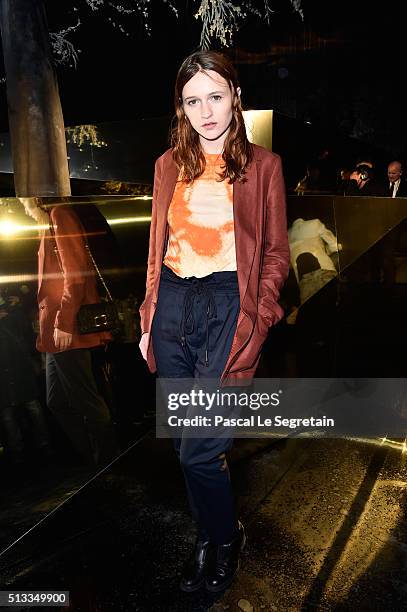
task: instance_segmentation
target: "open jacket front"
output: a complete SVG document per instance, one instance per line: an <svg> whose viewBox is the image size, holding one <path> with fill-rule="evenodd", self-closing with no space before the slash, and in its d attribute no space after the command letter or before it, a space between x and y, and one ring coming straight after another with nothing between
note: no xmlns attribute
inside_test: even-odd
<svg viewBox="0 0 407 612"><path fill-rule="evenodd" d="M289 251L286 222L285 189L280 157L257 145L252 145L254 156L245 176L247 180L243 183L235 182L233 186L233 204L237 270L240 298L240 312L230 354L221 377L222 386L250 383L257 367L262 346L267 336L268 328L282 319L283 311L278 302L280 290L288 274L289 264ZM150 234L150 240L145 299L140 308L142 332L150 332L158 297L160 274L168 238L167 214L179 173L170 148L156 161ZM151 372L157 371L151 340L147 355L148 366Z"/></svg>

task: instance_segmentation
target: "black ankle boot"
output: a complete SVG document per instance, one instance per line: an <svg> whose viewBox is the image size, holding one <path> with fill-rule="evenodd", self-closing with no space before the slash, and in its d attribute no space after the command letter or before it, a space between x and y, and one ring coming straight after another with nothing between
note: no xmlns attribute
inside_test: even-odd
<svg viewBox="0 0 407 612"><path fill-rule="evenodd" d="M208 556L210 544L209 540L203 540L197 539L193 551L183 567L182 576L180 584L181 591L192 592L197 590L204 584L208 561Z"/></svg>
<svg viewBox="0 0 407 612"><path fill-rule="evenodd" d="M216 545L214 554L209 565L206 577L206 588L211 592L217 592L225 590L232 582L239 567L239 556L245 545L246 541L245 531L243 526L239 521L238 526L238 534L231 542L224 544Z"/></svg>

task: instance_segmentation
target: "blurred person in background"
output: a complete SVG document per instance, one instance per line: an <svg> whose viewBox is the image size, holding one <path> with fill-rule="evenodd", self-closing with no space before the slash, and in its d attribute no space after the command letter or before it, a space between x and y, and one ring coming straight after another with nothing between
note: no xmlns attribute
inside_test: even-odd
<svg viewBox="0 0 407 612"><path fill-rule="evenodd" d="M356 166L350 175L348 184L345 186L344 195L349 196L374 196L383 197L385 194L383 187L375 177L373 168L364 163Z"/></svg>
<svg viewBox="0 0 407 612"><path fill-rule="evenodd" d="M396 160L388 163L387 175L388 179L387 186L387 191L386 195L393 198L398 197L407 197L407 182L403 176L403 172L402 163Z"/></svg>

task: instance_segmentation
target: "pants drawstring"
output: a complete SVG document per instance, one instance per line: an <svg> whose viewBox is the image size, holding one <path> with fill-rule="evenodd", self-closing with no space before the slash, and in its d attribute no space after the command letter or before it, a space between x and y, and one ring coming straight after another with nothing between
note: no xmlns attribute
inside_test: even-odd
<svg viewBox="0 0 407 612"><path fill-rule="evenodd" d="M181 331L181 343L183 347L185 347L186 341L185 335L193 333L195 324L193 312L194 303L196 296L202 296L207 299L206 310L206 334L205 357L205 366L209 365L208 355L209 337L209 318L216 318L216 303L212 291L203 283L200 280L195 278L185 294L182 309L183 308L180 333Z"/></svg>

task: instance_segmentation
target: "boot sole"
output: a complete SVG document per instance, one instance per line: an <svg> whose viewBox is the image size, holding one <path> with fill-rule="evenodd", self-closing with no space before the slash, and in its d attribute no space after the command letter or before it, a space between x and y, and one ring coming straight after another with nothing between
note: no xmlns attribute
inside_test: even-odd
<svg viewBox="0 0 407 612"><path fill-rule="evenodd" d="M200 582L193 586L188 586L184 584L181 582L179 586L182 591L185 592L189 593L194 592L202 588L205 582L205 578L203 578Z"/></svg>

